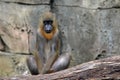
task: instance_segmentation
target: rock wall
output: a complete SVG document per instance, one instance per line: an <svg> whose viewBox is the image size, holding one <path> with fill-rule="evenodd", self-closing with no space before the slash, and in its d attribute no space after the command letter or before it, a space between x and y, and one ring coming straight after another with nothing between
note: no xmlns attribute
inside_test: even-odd
<svg viewBox="0 0 120 80"><path fill-rule="evenodd" d="M5 59L11 61L8 63L12 66L16 66L21 65L18 70L17 67L8 67L13 70L4 75L7 76L9 76L14 74L27 74L29 73L26 66L25 60L28 55L34 50L35 39L35 35L38 24L38 21L40 16L43 12L48 11L51 9L56 15L59 24L59 28L61 32L62 36L61 36L63 43L63 49L62 53L69 50L68 48L72 49L70 51L72 56L71 66L72 66L85 62L96 59L117 55L119 55L120 47L120 21L120 0L0 0L0 46L1 54L0 58L1 57L5 56ZM1 67L0 70L0 75L2 76L3 74L1 73L3 69ZM17 64L13 64L15 60L19 62ZM6 61L4 65L8 65L7 61ZM15 57L14 60L10 57ZM1 58L1 60L4 60L4 58ZM7 53L8 54L2 52L9 52ZM18 57L16 59L16 56L20 56ZM26 70L23 70L23 66L24 68ZM53 5L52 7L50 6Z"/></svg>
<svg viewBox="0 0 120 80"><path fill-rule="evenodd" d="M30 49L31 51L34 50L30 47L33 47L35 42L35 33L37 28L38 20L41 14L46 11L50 10L50 8L48 4L49 2L49 0L47 1L48 0L43 1L39 0L5 0L1 0L0 3L0 50L3 52L0 52L0 76L10 76L14 75L15 76L20 74L23 75L28 74L29 72L26 65L26 58L30 53ZM3 61L4 63L4 64L2 63Z"/></svg>
<svg viewBox="0 0 120 80"><path fill-rule="evenodd" d="M63 32L64 40L68 44L69 44L72 50L72 56L74 56L73 58L72 65L75 65L79 63L85 62L90 60L97 59L104 57L107 57L115 55L120 55L119 50L120 44L119 46L120 40L119 42L120 35L119 37L120 31L120 25L119 21L120 17L120 1L118 0L74 0L76 1L70 0L55 0L55 4L54 11L56 13L58 18L61 31Z"/></svg>

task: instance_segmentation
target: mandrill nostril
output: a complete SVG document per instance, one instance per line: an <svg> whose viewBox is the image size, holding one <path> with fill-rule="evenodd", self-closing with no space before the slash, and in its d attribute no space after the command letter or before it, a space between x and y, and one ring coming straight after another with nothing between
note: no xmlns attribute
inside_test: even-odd
<svg viewBox="0 0 120 80"><path fill-rule="evenodd" d="M45 30L46 33L51 33L53 31L51 30Z"/></svg>

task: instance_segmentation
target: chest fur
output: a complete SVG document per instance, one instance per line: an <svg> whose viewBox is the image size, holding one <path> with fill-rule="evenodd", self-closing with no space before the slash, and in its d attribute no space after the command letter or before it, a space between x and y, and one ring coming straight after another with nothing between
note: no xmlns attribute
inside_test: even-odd
<svg viewBox="0 0 120 80"><path fill-rule="evenodd" d="M45 52L46 60L50 57L51 51L50 53L51 49L51 45L47 43L45 45L45 51L44 49Z"/></svg>

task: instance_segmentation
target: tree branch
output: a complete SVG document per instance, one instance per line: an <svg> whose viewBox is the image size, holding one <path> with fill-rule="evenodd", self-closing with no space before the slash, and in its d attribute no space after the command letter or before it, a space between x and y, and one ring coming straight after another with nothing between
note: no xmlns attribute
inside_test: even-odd
<svg viewBox="0 0 120 80"><path fill-rule="evenodd" d="M41 75L42 74L35 76L21 76L9 78L1 78L6 80L14 78L14 80L65 80L63 79L72 80L83 80L88 79L88 80L92 79L96 80L101 79L111 79L113 80L120 79L120 56L116 56L107 58L104 59L91 61L86 63L84 63L80 65L78 65L74 67L61 71L49 74L45 74Z"/></svg>

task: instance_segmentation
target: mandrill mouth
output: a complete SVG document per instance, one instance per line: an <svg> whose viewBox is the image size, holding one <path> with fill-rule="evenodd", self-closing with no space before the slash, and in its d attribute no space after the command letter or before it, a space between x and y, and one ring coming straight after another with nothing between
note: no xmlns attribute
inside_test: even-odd
<svg viewBox="0 0 120 80"><path fill-rule="evenodd" d="M45 25L44 27L44 31L47 33L51 33L53 29L53 27L52 26L48 24L49 25Z"/></svg>

